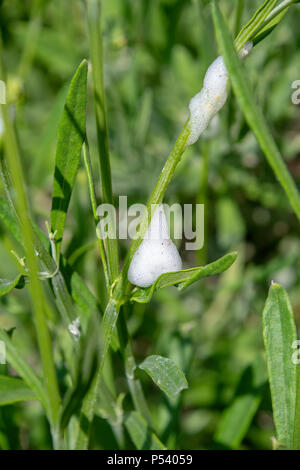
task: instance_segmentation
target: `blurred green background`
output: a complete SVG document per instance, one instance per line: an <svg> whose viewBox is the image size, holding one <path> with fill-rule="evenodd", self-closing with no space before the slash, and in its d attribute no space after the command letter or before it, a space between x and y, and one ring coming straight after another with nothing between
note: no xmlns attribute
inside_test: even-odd
<svg viewBox="0 0 300 470"><path fill-rule="evenodd" d="M247 126L233 96L220 113L219 132L212 138L207 136L187 150L166 195L166 203L205 203L205 247L198 252L187 252L179 244L185 268L214 260L229 251L236 250L239 258L230 269L219 277L202 280L181 295L174 287L158 291L149 305L136 305L130 314L129 328L134 338L134 351L138 362L151 353L172 358L185 370L189 386L177 403L170 403L143 373L139 372L160 438L171 448L186 449L221 448L271 449L274 430L269 390L264 377L256 388L253 373L263 351L261 316L270 281L275 280L288 289L296 317L299 323L300 299L299 256L300 244L298 223L283 192ZM201 89L203 76L208 65L218 54L208 0L103 0L103 16L105 79L114 195L128 195L129 203L146 202L177 135L188 116L188 104L191 97ZM32 212L43 231L49 218L55 157L56 133L69 82L80 61L89 54L85 13L81 0L0 0L0 26L4 44L4 59L9 73L8 98L15 113ZM299 6L293 8L270 36L256 47L247 62L247 68L259 101L283 156L296 182L300 181L300 108L291 102L292 82L300 78L300 47ZM103 273L97 251L86 176L83 165L79 172L69 212L63 250L101 302L103 286ZM49 428L40 405L34 402L0 408L0 448L46 449L51 447ZM32 366L38 371L39 362L29 297L25 289L0 298L0 328L16 327L14 339ZM253 412L241 438L219 442L218 433L230 406L238 406L238 397L246 398L251 393ZM23 252L0 222L0 277L11 278L18 272L12 249L21 256ZM94 448L116 448L113 434L100 409L93 435ZM91 82L89 84L88 133L99 201L100 190ZM233 33L239 29L235 0L219 0L219 5L226 16ZM125 377L118 354L112 356L118 392L126 391ZM246 24L261 1L246 0L240 25ZM64 384L64 356L56 340L55 351L60 380ZM65 333L59 323L58 315L50 325L54 338L62 338ZM86 247L81 257L74 256L75 249ZM128 244L122 240L121 251L123 258ZM122 404L126 410L128 396ZM128 448L133 446L128 437Z"/></svg>

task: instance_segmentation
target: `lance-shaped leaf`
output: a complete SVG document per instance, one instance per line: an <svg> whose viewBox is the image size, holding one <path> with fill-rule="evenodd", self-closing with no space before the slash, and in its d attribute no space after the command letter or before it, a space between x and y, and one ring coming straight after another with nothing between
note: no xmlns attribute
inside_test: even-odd
<svg viewBox="0 0 300 470"><path fill-rule="evenodd" d="M289 172L283 160L279 150L273 138L268 125L261 111L260 107L256 104L256 100L248 76L242 63L237 53L233 40L226 24L217 4L213 1L212 6L213 16L217 40L223 56L237 100L248 124L254 133L259 144L266 157L268 162L286 194L299 220L300 218L300 195L294 181Z"/></svg>
<svg viewBox="0 0 300 470"><path fill-rule="evenodd" d="M138 450L165 450L166 448L154 433L150 429L145 419L137 411L133 411L126 417L125 421L125 425L128 432L134 444Z"/></svg>
<svg viewBox="0 0 300 470"><path fill-rule="evenodd" d="M296 393L297 367L292 360L293 351L292 346L297 337L296 328L292 308L287 293L284 288L277 284L273 283L270 288L268 296L263 313L263 333L266 352L274 418L278 441L282 445L288 448L292 448Z"/></svg>
<svg viewBox="0 0 300 470"><path fill-rule="evenodd" d="M25 383L22 379L13 377L9 377L4 375L0 375L0 406L7 405L22 401L37 400L36 396L33 392Z"/></svg>
<svg viewBox="0 0 300 470"><path fill-rule="evenodd" d="M86 59L79 66L71 82L63 112L59 126L53 189L52 199L51 220L51 227L53 232L56 231L57 252L59 253L64 230L67 212L80 160L81 150L85 137L86 110L87 94L87 74L88 68Z"/></svg>
<svg viewBox="0 0 300 470"><path fill-rule="evenodd" d="M236 42L238 48L243 46L249 39L253 37L260 26L262 25L277 2L279 0L266 0L256 11L252 17L246 25L242 29L237 37Z"/></svg>
<svg viewBox="0 0 300 470"><path fill-rule="evenodd" d="M168 395L171 399L176 397L180 392L182 390L188 388L188 384L184 374L178 366L170 359L157 355L153 355L147 357L139 366L139 368L145 371L152 379L158 387Z"/></svg>
<svg viewBox="0 0 300 470"><path fill-rule="evenodd" d="M4 279L0 279L0 297L8 293L15 288L20 289L24 287L25 283L25 279L23 275L19 274L16 278L12 280Z"/></svg>
<svg viewBox="0 0 300 470"><path fill-rule="evenodd" d="M222 273L232 265L237 256L237 252L232 252L213 262L207 265L179 271L163 274L155 281L153 285L147 288L137 288L132 294L130 300L140 303L148 303L151 299L155 291L173 285L177 285L179 290L181 291L200 279L205 277Z"/></svg>

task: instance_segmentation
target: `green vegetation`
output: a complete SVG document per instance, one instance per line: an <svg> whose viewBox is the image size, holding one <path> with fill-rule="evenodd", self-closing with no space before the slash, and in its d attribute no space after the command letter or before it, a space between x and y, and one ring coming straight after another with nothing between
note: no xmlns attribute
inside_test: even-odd
<svg viewBox="0 0 300 470"><path fill-rule="evenodd" d="M6 102L0 108L0 449L300 449L300 387L297 334L300 299L299 253L300 194L299 189L299 108L291 99L296 96L300 57L299 2L290 0L221 0L217 2L206 0L63 0L57 3L52 0L0 0L0 78L6 85ZM185 240L175 240L183 261L183 270L163 274L148 288L131 286L127 277L130 263L148 228L151 205L160 203L205 204L205 245L197 251L185 251ZM215 129L210 127L190 146L189 100L200 91L209 64L221 54L229 75L228 99L218 115ZM137 240L102 239L97 208L100 203L114 204L118 210L118 197L126 194L129 204L147 204ZM246 61L240 59L250 40L254 47Z"/></svg>

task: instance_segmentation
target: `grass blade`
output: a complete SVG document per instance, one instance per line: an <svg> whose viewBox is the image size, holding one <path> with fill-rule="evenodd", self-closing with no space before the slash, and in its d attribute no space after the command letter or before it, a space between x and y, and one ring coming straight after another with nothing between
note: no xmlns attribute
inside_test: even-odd
<svg viewBox="0 0 300 470"><path fill-rule="evenodd" d="M55 168L52 199L51 220L51 226L53 233L56 231L56 237L57 255L59 256L62 239L64 231L67 212L80 160L81 150L85 137L86 106L87 98L87 61L83 60L76 71L71 83L62 115L59 126Z"/></svg>
<svg viewBox="0 0 300 470"><path fill-rule="evenodd" d="M236 38L236 42L238 50L255 34L258 28L262 25L274 6L278 0L265 0L265 2L258 8L252 17L246 25L242 29Z"/></svg>
<svg viewBox="0 0 300 470"><path fill-rule="evenodd" d="M300 220L300 196L296 186L283 160L263 115L259 107L256 102L247 74L239 58L228 28L216 3L213 3L213 14L216 36L227 68L229 73L234 92L248 124L254 133L260 146L266 157L269 164L284 190L299 220Z"/></svg>
<svg viewBox="0 0 300 470"><path fill-rule="evenodd" d="M62 431L68 424L73 414L75 414L80 408L84 397L90 387L98 367L99 355L100 350L99 346L100 328L98 317L94 314L90 319L86 334L80 338L79 352L77 360L76 373L73 385L66 393L60 413L60 427Z"/></svg>
<svg viewBox="0 0 300 470"><path fill-rule="evenodd" d="M37 399L35 395L29 387L25 383L22 379L0 375L0 406L7 405L22 401L29 401Z"/></svg>
<svg viewBox="0 0 300 470"><path fill-rule="evenodd" d="M166 450L166 448L154 433L150 429L143 417L137 411L133 411L126 417L125 421L125 425L128 432L133 442L138 450Z"/></svg>
<svg viewBox="0 0 300 470"><path fill-rule="evenodd" d="M32 369L26 362L16 349L8 333L2 329L0 329L0 340L4 341L6 349L7 360L23 379L27 385L34 393L37 399L39 399L43 404L46 410L48 411L48 403L47 396L41 381L36 375Z"/></svg>
<svg viewBox="0 0 300 470"><path fill-rule="evenodd" d="M12 185L16 192L16 208L21 225L29 276L29 289L32 301L36 333L40 352L43 369L43 374L48 397L49 409L49 417L52 427L54 437L55 439L55 427L60 405L60 395L54 361L53 355L51 338L46 320L46 306L47 302L38 274L38 263L36 254L34 248L34 234L32 226L22 165L22 159L15 130L11 120L8 105L2 105L1 110L4 126L4 145L5 157ZM0 78L5 80L6 76L4 65L2 58L3 52L2 42L0 37Z"/></svg>
<svg viewBox="0 0 300 470"><path fill-rule="evenodd" d="M101 29L101 2L98 0L86 0L86 5L92 68L94 90L95 112L99 153L102 190L103 202L113 204L113 197L109 150L109 144L104 87L103 70L102 36ZM106 241L108 270L111 284L119 274L118 245L117 239L108 238Z"/></svg>
<svg viewBox="0 0 300 470"><path fill-rule="evenodd" d="M274 418L279 444L292 449L293 441L293 434L295 407L297 368L292 361L292 345L297 337L296 330L292 308L287 294L284 288L277 284L273 283L270 288L268 296L263 313L263 333L266 352L269 378L270 384Z"/></svg>

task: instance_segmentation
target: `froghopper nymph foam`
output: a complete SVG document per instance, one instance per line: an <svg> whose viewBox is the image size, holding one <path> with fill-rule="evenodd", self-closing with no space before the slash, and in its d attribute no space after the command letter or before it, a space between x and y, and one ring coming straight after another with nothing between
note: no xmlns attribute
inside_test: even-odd
<svg viewBox="0 0 300 470"><path fill-rule="evenodd" d="M131 283L140 287L150 287L160 275L169 272L179 271L182 267L182 261L175 244L174 244L169 235L169 229L164 210L163 205L159 205L156 209L154 213L145 236L142 242L134 255L129 268L128 274L128 278Z"/></svg>

